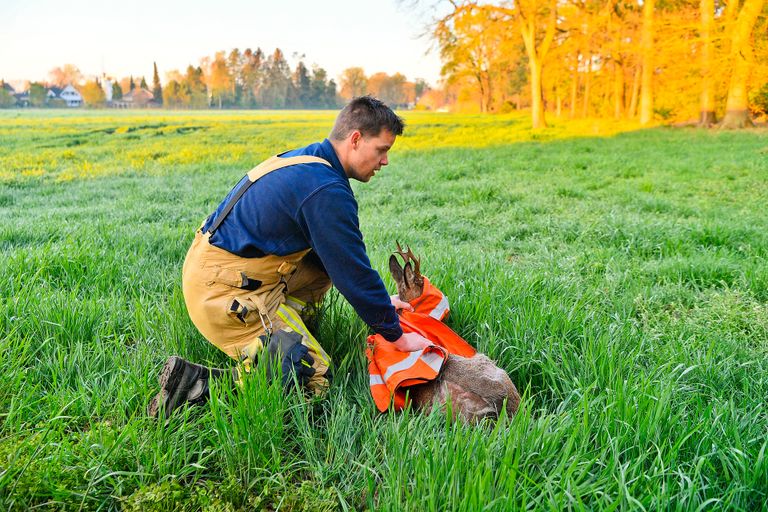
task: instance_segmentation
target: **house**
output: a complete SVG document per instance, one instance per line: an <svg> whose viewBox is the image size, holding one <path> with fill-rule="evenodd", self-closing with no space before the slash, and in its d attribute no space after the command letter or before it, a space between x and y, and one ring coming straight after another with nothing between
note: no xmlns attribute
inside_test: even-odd
<svg viewBox="0 0 768 512"><path fill-rule="evenodd" d="M16 99L17 105L20 107L30 107L30 102L29 89L20 93L12 94Z"/></svg>
<svg viewBox="0 0 768 512"><path fill-rule="evenodd" d="M83 99L81 95L74 86L70 84L62 89L58 97L65 101L67 107L81 107L83 104Z"/></svg>
<svg viewBox="0 0 768 512"><path fill-rule="evenodd" d="M4 80L0 80L0 107L5 107L3 108L11 107L16 105L15 90L11 85L6 83Z"/></svg>
<svg viewBox="0 0 768 512"><path fill-rule="evenodd" d="M144 88L138 88L138 87L126 94L119 100L112 101L112 106L115 108L144 108L156 106L152 92Z"/></svg>
<svg viewBox="0 0 768 512"><path fill-rule="evenodd" d="M50 87L47 91L47 101L55 100L55 99L59 98L60 95L63 89L58 87Z"/></svg>

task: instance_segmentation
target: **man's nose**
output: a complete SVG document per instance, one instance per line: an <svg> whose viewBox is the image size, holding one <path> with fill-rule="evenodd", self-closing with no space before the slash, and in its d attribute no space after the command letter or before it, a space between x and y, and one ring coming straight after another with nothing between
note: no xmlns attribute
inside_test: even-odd
<svg viewBox="0 0 768 512"><path fill-rule="evenodd" d="M386 154L380 161L380 165L384 166L387 165L388 165L388 157Z"/></svg>

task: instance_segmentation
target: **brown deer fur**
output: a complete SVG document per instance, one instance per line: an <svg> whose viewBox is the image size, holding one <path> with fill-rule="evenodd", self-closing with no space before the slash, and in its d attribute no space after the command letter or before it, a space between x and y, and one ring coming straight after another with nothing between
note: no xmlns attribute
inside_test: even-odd
<svg viewBox="0 0 768 512"><path fill-rule="evenodd" d="M437 379L428 383L409 387L409 394L415 409L429 409L436 406L444 409L449 402L454 417L460 417L469 422L476 423L484 419L496 419L505 406L508 417L514 415L519 407L520 395L508 375L484 354L478 353L473 357L467 358L450 354ZM403 258L405 264L401 267L395 255L391 256L389 262L390 271L397 286L399 298L404 301L410 301L422 295L424 282L420 272L420 262L409 249L403 251L398 242L396 253ZM411 266L411 260L415 266Z"/></svg>

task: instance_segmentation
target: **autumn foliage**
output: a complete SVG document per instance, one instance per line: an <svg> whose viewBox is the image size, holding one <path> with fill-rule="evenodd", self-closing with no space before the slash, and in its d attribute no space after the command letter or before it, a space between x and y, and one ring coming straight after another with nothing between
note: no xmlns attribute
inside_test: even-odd
<svg viewBox="0 0 768 512"><path fill-rule="evenodd" d="M709 125L722 118L724 125L737 127L749 124L750 97L768 82L768 26L766 0L568 0L523 0L488 3L472 1L450 2L450 12L434 22L432 32L443 60L444 100L460 111L500 112L530 107L534 127L546 126L545 114L572 117L608 117L637 119L644 124L660 120L698 120Z"/></svg>

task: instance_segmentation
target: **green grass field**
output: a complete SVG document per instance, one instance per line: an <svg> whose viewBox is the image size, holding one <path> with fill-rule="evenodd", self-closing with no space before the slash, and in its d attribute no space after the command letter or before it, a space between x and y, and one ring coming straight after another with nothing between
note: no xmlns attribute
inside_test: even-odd
<svg viewBox="0 0 768 512"><path fill-rule="evenodd" d="M768 131L718 132L660 128L642 131L603 122L559 123L543 132L531 132L524 116L482 117L405 113L409 128L390 154L391 164L369 184L355 184L367 246L374 266L383 274L396 238L421 254L423 271L452 299L451 327L505 368L525 397L517 417L473 428L448 420L444 414L378 414L370 397L364 352L366 327L338 294L328 300L319 338L335 361L337 375L327 400L313 406L254 375L239 394L217 390L209 407L185 410L166 423L151 421L144 412L164 360L173 354L220 367L231 363L198 334L186 315L180 287L181 264L196 228L246 170L271 154L325 137L334 113L21 112L0 112L0 505L9 510L417 510L765 510L768 494Z"/></svg>

